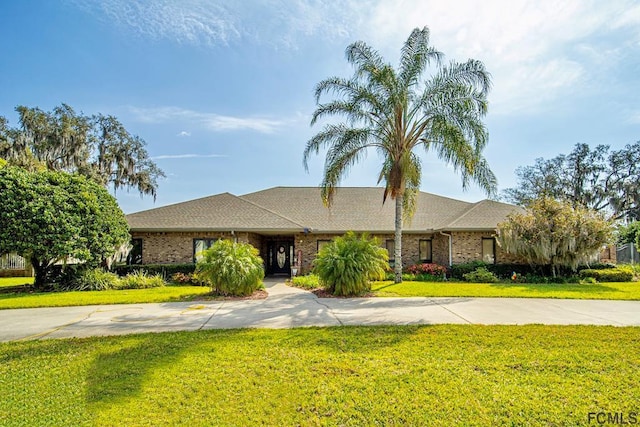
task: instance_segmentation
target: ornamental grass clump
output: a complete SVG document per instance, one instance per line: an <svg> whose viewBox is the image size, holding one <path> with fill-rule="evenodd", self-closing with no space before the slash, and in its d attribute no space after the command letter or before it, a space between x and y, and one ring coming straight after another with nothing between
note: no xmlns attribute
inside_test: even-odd
<svg viewBox="0 0 640 427"><path fill-rule="evenodd" d="M370 280L382 280L385 276L385 271L388 266L388 255L386 250L380 247L375 239L370 239L364 234L358 238L353 232L349 232L345 236L336 238L322 248L314 262L314 273L318 275L321 283L327 291L339 296L346 296L361 295L371 289Z"/></svg>
<svg viewBox="0 0 640 427"><path fill-rule="evenodd" d="M118 288L119 282L119 277L115 274L104 270L100 268L94 269L82 269L67 282L59 286L59 290L64 291L98 291L114 289Z"/></svg>
<svg viewBox="0 0 640 427"><path fill-rule="evenodd" d="M143 270L138 270L128 274L120 279L119 289L145 289L165 286L165 282L161 275L157 274L149 274Z"/></svg>
<svg viewBox="0 0 640 427"><path fill-rule="evenodd" d="M212 292L219 294L235 296L248 296L260 288L264 274L263 261L259 255L259 251L250 244L238 243L222 239L217 241L208 249L202 252L202 259L196 264L196 274L198 278L204 281L212 288Z"/></svg>

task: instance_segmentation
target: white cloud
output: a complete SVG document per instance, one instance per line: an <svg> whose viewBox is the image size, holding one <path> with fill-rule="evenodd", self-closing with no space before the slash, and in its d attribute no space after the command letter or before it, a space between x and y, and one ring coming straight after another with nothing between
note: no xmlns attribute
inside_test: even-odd
<svg viewBox="0 0 640 427"><path fill-rule="evenodd" d="M139 121L149 123L172 122L185 122L194 124L198 124L212 131L225 131L250 130L262 133L273 133L288 123L287 121L261 117L237 117L221 115L213 113L206 113L175 107L143 108L133 107L129 107L129 109Z"/></svg>
<svg viewBox="0 0 640 427"><path fill-rule="evenodd" d="M628 39L630 31L635 33L636 50L640 39L640 7L632 0L599 1L593 0L534 1L528 0L460 0L456 1L426 0L405 0L400 2L378 0L368 20L371 30L365 33L364 39L390 57L397 57L401 45L412 28L429 26L433 45L445 53L449 59L464 60L471 58L482 60L494 77L494 90L490 95L491 113L536 112L550 108L550 101L561 99L567 93L600 89L599 75L604 68L611 68L624 60L619 50L621 38L626 43L634 43ZM617 41L606 40L617 31Z"/></svg>
<svg viewBox="0 0 640 427"><path fill-rule="evenodd" d="M492 113L535 112L550 108L548 102L562 98L566 93L600 89L602 70L610 69L625 61L625 54L636 56L640 46L640 7L635 0L550 0L373 0L366 2L351 0L332 2L317 0L260 0L250 1L224 0L69 0L91 13L143 37L171 40L180 43L209 46L223 46L244 43L296 49L304 41L314 44L335 40L345 45L358 39L367 41L390 60L397 58L402 43L413 28L429 25L432 35L432 44L446 54L449 59L464 60L471 58L482 60L494 77L495 89L490 96ZM210 115L205 121L212 130L248 128L263 132L271 131L279 125L270 120Z"/></svg>
<svg viewBox="0 0 640 427"><path fill-rule="evenodd" d="M182 131L180 132L175 136L182 137L190 137L191 135L191 133L186 131Z"/></svg>
<svg viewBox="0 0 640 427"><path fill-rule="evenodd" d="M220 1L198 0L70 0L81 8L105 20L143 36L155 39L169 39L179 43L199 45L228 45L238 41L246 40L291 48L296 48L300 37L319 35L326 38L335 38L348 34L359 10L348 2L325 2L317 0L277 0L255 1L219 0Z"/></svg>
<svg viewBox="0 0 640 427"><path fill-rule="evenodd" d="M182 159L203 158L209 158L228 157L227 155L213 154L177 154L175 155L162 155L151 157L152 160L176 159Z"/></svg>

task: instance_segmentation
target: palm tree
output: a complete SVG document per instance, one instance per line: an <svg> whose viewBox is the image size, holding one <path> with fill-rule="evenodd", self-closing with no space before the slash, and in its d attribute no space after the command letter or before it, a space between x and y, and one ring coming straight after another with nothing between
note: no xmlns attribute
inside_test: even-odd
<svg viewBox="0 0 640 427"><path fill-rule="evenodd" d="M378 179L385 187L383 202L389 197L395 200L395 283L402 282L401 242L403 221L412 217L421 180L422 164L416 148L421 147L427 152L432 151L461 174L464 190L472 180L489 194L496 192L496 179L481 153L489 138L482 119L487 112L487 94L491 85L490 76L482 62L471 59L463 63L451 62L444 67L441 63L442 54L429 45L429 28L414 29L403 46L398 70L385 62L379 53L360 40L347 47L346 57L356 70L351 78L331 77L320 82L315 89L317 108L311 120L312 126L324 117L342 116L345 122L326 124L323 129L309 140L304 151L304 164L307 171L310 154L319 154L320 148L327 148L321 192L324 203L330 207L335 189L352 166L362 160L369 148L374 148L383 159ZM427 67L432 63L437 67L433 75L423 79ZM335 99L325 103L319 102L323 94L335 95Z"/></svg>

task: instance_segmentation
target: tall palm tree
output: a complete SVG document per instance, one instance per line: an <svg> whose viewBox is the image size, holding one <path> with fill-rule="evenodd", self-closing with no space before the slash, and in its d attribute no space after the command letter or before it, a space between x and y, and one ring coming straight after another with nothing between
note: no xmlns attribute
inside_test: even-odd
<svg viewBox="0 0 640 427"><path fill-rule="evenodd" d="M389 197L395 200L395 283L402 282L401 244L403 221L412 217L421 180L422 166L417 150L420 146L427 152L431 151L461 174L463 189L472 181L491 195L496 190L496 179L481 153L488 141L488 135L482 119L487 111L487 95L491 85L490 76L482 62L471 59L463 63L451 62L447 65L441 65L442 54L429 45L429 28L414 29L404 44L398 69L385 62L379 53L362 41L355 42L346 48L346 59L353 65L355 72L351 78L331 77L320 82L315 89L317 108L311 120L312 126L324 117L341 116L345 122L326 124L323 129L309 140L304 151L304 164L308 171L308 161L311 154L318 154L321 148L327 148L321 194L326 205L330 207L336 187L352 166L364 158L369 148L374 148L383 158L378 180L386 185L382 203ZM435 65L435 72L430 76L422 78L430 64ZM334 95L335 99L325 103L319 101L324 94Z"/></svg>

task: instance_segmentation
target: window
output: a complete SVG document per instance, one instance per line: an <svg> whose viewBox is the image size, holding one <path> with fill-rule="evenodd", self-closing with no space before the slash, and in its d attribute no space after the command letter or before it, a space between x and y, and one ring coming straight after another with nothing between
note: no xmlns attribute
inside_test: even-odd
<svg viewBox="0 0 640 427"><path fill-rule="evenodd" d="M126 261L127 265L135 265L142 264L142 249L143 247L141 238L135 238L130 241L132 248L127 256Z"/></svg>
<svg viewBox="0 0 640 427"><path fill-rule="evenodd" d="M432 240L424 240L420 239L419 242L419 259L421 263L432 263Z"/></svg>
<svg viewBox="0 0 640 427"><path fill-rule="evenodd" d="M395 241L390 239L386 241L386 249L388 253L389 257L389 264L392 266L395 260Z"/></svg>
<svg viewBox="0 0 640 427"><path fill-rule="evenodd" d="M218 239L216 238L198 238L193 240L193 258L194 262L199 261L202 257L202 252L211 247Z"/></svg>
<svg viewBox="0 0 640 427"><path fill-rule="evenodd" d="M484 262L493 264L496 260L495 253L495 238L482 238L482 261Z"/></svg>
<svg viewBox="0 0 640 427"><path fill-rule="evenodd" d="M329 243L332 242L329 240L317 240L317 253L319 253L321 249Z"/></svg>

